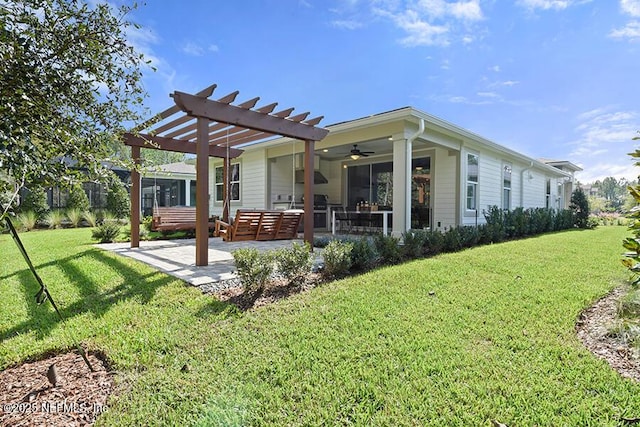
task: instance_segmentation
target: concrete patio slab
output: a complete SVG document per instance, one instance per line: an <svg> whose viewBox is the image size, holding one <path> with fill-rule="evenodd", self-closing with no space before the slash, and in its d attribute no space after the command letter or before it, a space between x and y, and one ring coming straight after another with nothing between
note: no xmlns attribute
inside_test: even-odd
<svg viewBox="0 0 640 427"><path fill-rule="evenodd" d="M172 276L176 277L197 287L204 287L211 291L211 285L221 284L237 279L235 265L232 252L238 249L251 247L263 251L271 250L292 246L293 242L302 243L301 239L291 240L259 241L225 242L220 238L209 238L208 255L209 262L207 266L195 266L195 239L140 241L140 248L130 248L130 242L97 244L99 248L136 259ZM316 266L321 260L320 251L316 248L314 252Z"/></svg>

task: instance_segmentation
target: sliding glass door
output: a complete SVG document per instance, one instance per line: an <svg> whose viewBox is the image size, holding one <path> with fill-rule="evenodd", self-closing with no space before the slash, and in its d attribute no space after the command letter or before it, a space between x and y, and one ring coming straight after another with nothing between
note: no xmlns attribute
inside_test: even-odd
<svg viewBox="0 0 640 427"><path fill-rule="evenodd" d="M384 162L371 164L348 166L347 173L348 196L347 194L348 208L354 211L357 204L361 203L374 204L378 205L380 210L390 210L392 206L393 192L393 166L392 162Z"/></svg>

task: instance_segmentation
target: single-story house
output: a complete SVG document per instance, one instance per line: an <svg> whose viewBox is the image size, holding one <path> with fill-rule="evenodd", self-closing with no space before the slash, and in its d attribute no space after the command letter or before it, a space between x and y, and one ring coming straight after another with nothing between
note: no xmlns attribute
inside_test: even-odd
<svg viewBox="0 0 640 427"><path fill-rule="evenodd" d="M365 210L378 212L387 217L389 229L396 236L409 229L422 228L442 230L459 225L477 225L485 222L483 212L493 205L504 209L544 207L558 209L568 208L574 185L574 173L582 169L568 161L536 160L411 106L327 126L329 133L323 140L316 142L314 154L314 226L316 230L331 230L333 212ZM290 138L280 137L271 140L235 147L244 150L241 156L230 160L231 214L237 209L277 209L302 207L303 189L304 142ZM223 206L223 158L209 158L209 213L219 213Z"/></svg>
<svg viewBox="0 0 640 427"><path fill-rule="evenodd" d="M142 171L141 176L141 208L144 216L151 216L154 206L195 206L196 170L193 164L185 162L176 162L161 165Z"/></svg>

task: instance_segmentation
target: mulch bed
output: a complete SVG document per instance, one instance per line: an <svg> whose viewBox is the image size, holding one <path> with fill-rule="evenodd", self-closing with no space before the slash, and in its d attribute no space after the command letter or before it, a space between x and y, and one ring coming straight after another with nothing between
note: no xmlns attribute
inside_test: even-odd
<svg viewBox="0 0 640 427"><path fill-rule="evenodd" d="M0 372L0 426L64 426L69 427L93 425L98 415L107 410L107 399L112 390L113 382L113 374L99 355L89 353L88 358L95 372L91 372L79 353L71 352L47 358L39 361L26 363ZM47 374L51 365L54 365L58 380L54 387L48 379Z"/></svg>
<svg viewBox="0 0 640 427"><path fill-rule="evenodd" d="M107 411L107 400L113 389L113 374L101 355L89 354L89 360L96 372L91 372L79 354L71 352L16 366L0 372L0 426L14 427L29 426L91 426L102 412ZM640 362L626 344L608 332L616 319L616 303L625 292L625 288L617 288L582 313L576 325L576 331L579 338L590 351L607 362L624 377L640 381ZM241 287L233 287L214 293L218 298L236 304L242 311L267 305L296 293L303 292L320 284L319 276L315 276L300 286L284 286L282 282L272 281L260 298L252 301L244 296ZM46 377L51 364L55 365L59 380L54 387Z"/></svg>

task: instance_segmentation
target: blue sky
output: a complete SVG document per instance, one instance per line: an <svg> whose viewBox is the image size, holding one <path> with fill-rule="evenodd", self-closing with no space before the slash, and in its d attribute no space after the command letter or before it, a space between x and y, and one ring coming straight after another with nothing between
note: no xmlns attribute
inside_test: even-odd
<svg viewBox="0 0 640 427"><path fill-rule="evenodd" d="M146 105L155 113L173 104L167 95L175 90L190 92L218 83L214 98L239 89L238 102L261 96L258 106L278 101L281 108L296 107L297 112L311 111L311 116L324 115L323 126L410 105L535 158L541 157L572 161L585 169L577 177L583 184L609 176L636 179L640 172L626 154L636 149L635 133L640 129L640 0L461 0L339 0L149 1L131 16L143 29L130 32L130 41L151 60L158 71L145 71L144 84L150 96Z"/></svg>

